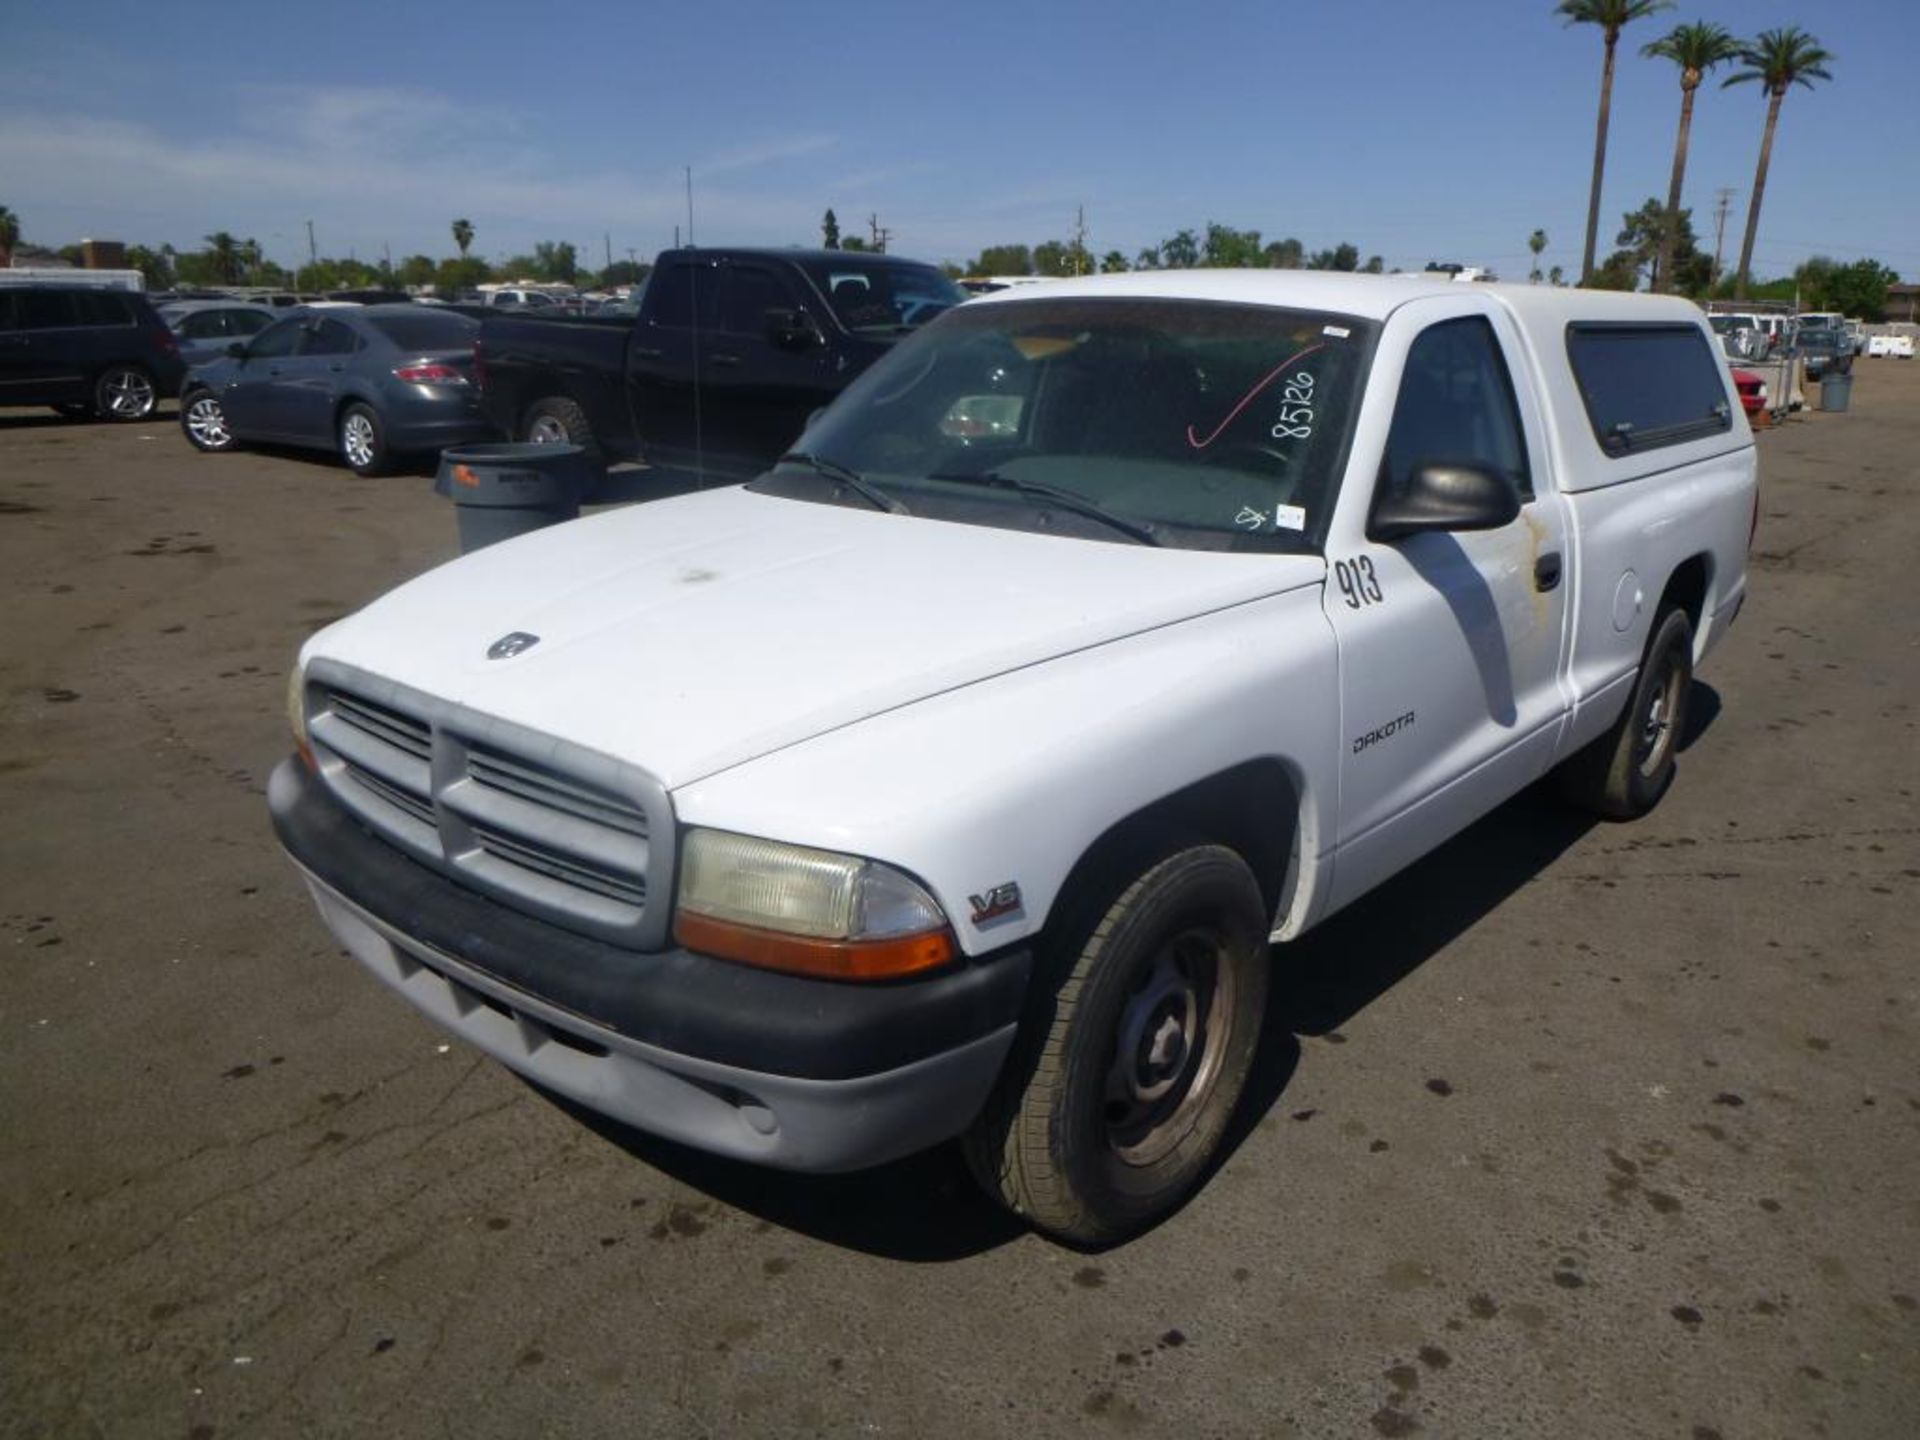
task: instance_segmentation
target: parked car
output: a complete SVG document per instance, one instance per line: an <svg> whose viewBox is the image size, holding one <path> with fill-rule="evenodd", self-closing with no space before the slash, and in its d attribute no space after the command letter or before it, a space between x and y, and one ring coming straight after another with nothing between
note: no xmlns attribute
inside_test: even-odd
<svg viewBox="0 0 1920 1440"><path fill-rule="evenodd" d="M497 427L517 439L580 444L599 460L634 459L740 479L757 474L795 443L811 413L827 403L903 337L965 299L965 293L932 266L892 256L849 252L704 248L665 251L659 256L634 309L605 316L569 317L490 313L481 324L482 407Z"/></svg>
<svg viewBox="0 0 1920 1440"><path fill-rule="evenodd" d="M1870 358L1914 358L1914 341L1912 337L1904 334L1876 334L1869 337L1865 354Z"/></svg>
<svg viewBox="0 0 1920 1440"><path fill-rule="evenodd" d="M246 342L234 342L221 358L192 370L182 390L181 425L189 441L204 452L227 451L248 440L335 450L357 474L380 474L398 456L492 437L493 431L479 414L472 379L472 345L478 326L470 317L408 304L293 311Z"/></svg>
<svg viewBox="0 0 1920 1440"><path fill-rule="evenodd" d="M1743 410L1750 419L1768 407L1769 392L1764 377L1749 370L1732 366L1731 373Z"/></svg>
<svg viewBox="0 0 1920 1440"><path fill-rule="evenodd" d="M159 306L158 313L179 341L182 360L189 368L219 358L235 340L245 340L259 333L278 318L276 311L264 305L219 301L181 301Z"/></svg>
<svg viewBox="0 0 1920 1440"><path fill-rule="evenodd" d="M1674 779L1693 676L1741 611L1757 497L1755 445L1702 313L1678 297L1288 271L1166 272L1059 281L968 301L890 351L808 427L805 447L758 479L562 524L444 565L310 638L290 676L294 749L268 786L274 825L341 948L434 1021L550 1090L646 1130L752 1163L820 1172L869 1166L958 1135L983 1187L1032 1224L1079 1245L1112 1243L1167 1216L1219 1160L1288 942L1550 772L1579 804L1617 820L1649 813Z"/></svg>
<svg viewBox="0 0 1920 1440"><path fill-rule="evenodd" d="M151 415L160 399L176 395L185 369L176 338L142 292L89 284L36 283L27 285L0 285L0 405L47 405L70 417L92 416L113 421L136 421Z"/></svg>
<svg viewBox="0 0 1920 1440"><path fill-rule="evenodd" d="M1794 338L1794 351L1802 358L1806 379L1815 380L1830 374L1845 374L1851 371L1853 356L1851 340L1842 329L1831 327L1803 327L1798 330Z"/></svg>

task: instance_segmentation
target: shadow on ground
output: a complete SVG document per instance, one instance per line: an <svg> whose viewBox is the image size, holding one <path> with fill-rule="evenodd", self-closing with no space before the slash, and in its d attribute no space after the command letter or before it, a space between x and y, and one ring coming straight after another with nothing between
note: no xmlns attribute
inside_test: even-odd
<svg viewBox="0 0 1920 1440"><path fill-rule="evenodd" d="M74 428L98 426L105 428L127 427L131 428L158 423L173 425L178 423L177 409L169 402L163 402L155 411L138 421L109 421L86 415L71 416L58 413L50 407L25 407L0 410L0 431Z"/></svg>

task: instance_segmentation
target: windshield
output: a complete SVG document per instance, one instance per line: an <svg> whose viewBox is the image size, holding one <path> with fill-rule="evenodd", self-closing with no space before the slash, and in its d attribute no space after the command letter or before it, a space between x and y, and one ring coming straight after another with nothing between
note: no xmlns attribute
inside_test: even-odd
<svg viewBox="0 0 1920 1440"><path fill-rule="evenodd" d="M1331 503L1354 415L1374 325L1351 317L1267 307L1164 299L1092 298L972 305L953 311L867 371L806 433L799 445L809 455L854 473L919 515L1117 541L1144 530L1151 543L1208 549L1293 550L1308 548ZM792 464L755 483L756 487L807 498L834 497L818 470Z"/></svg>
<svg viewBox="0 0 1920 1440"><path fill-rule="evenodd" d="M893 260L861 260L850 256L845 259L803 261L803 268L829 302L837 318L848 330L893 332L920 327L968 298L967 293L933 266Z"/></svg>

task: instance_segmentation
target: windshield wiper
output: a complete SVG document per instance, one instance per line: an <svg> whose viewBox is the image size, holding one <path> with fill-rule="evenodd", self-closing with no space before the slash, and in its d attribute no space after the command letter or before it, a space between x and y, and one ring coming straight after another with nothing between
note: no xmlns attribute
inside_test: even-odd
<svg viewBox="0 0 1920 1440"><path fill-rule="evenodd" d="M1078 492L1040 482L1026 480L993 471L970 473L938 473L928 476L932 480L1012 491L1031 498L1049 501L1077 514L1099 521L1143 544L1161 547L1164 543L1151 526L1116 514Z"/></svg>
<svg viewBox="0 0 1920 1440"><path fill-rule="evenodd" d="M795 450L782 455L775 464L798 464L853 491L878 509L894 514L908 515L912 513L905 504L871 484L855 470L838 462L808 452Z"/></svg>

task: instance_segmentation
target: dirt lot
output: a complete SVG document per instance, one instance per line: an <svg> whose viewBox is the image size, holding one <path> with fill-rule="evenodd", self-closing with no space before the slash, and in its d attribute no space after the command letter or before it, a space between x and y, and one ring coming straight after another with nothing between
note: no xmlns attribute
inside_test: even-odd
<svg viewBox="0 0 1920 1440"><path fill-rule="evenodd" d="M454 551L451 515L419 475L373 482L298 455L197 456L168 422L113 429L0 410L0 1237L0 1433L23 1435L990 1435L1910 1437L1920 1433L1920 821L1915 703L1920 702L1920 364L1861 362L1851 414L1812 414L1760 437L1765 484L1752 602L1696 694L1696 728L1675 791L1649 822L1595 828L1527 795L1301 945L1280 952L1273 1033L1237 1153L1182 1215L1124 1249L1081 1256L1027 1235L974 1198L949 1152L832 1182L746 1171L581 1120L439 1034L333 950L270 836L261 788L285 749L284 666L307 632Z"/></svg>

